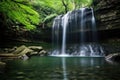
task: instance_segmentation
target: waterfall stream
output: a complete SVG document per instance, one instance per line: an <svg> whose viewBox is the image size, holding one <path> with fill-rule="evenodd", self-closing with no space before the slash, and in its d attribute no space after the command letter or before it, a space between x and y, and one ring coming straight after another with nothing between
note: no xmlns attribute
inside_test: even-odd
<svg viewBox="0 0 120 80"><path fill-rule="evenodd" d="M93 8L81 8L78 10L70 11L64 15L57 16L54 20L53 25L52 33L53 39L53 50L50 55L53 56L84 56L99 57L103 57L104 55L104 51L100 45L99 43L98 45L98 40L96 24L94 14Z"/></svg>

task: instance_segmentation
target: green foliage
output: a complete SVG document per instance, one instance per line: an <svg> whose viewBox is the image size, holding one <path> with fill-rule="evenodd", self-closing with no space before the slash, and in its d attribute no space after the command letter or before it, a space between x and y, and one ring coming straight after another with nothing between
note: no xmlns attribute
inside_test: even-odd
<svg viewBox="0 0 120 80"><path fill-rule="evenodd" d="M41 25L44 24L47 26L53 26L51 25L53 20L52 20L55 16L66 13L68 11L70 11L74 9L78 9L82 7L87 7L91 6L92 2L92 0L32 0L31 4L33 5L35 9L39 12L39 14L41 17Z"/></svg>
<svg viewBox="0 0 120 80"><path fill-rule="evenodd" d="M69 11L75 9L79 9L81 7L89 7L92 3L93 0L4 0L0 1L0 12L4 14L5 15L7 19L6 21L12 21L16 26L16 22L18 24L22 24L22 26L23 26L29 30L34 29L36 25L41 24L47 22L47 23L51 23L52 19L56 16L62 14L64 14L66 11L65 10ZM35 10L36 8L36 12Z"/></svg>
<svg viewBox="0 0 120 80"><path fill-rule="evenodd" d="M32 0L33 7L34 6L35 6L37 10L42 17L42 23L46 22L47 20L47 22L51 21L51 19L58 15L63 14L67 11L65 10L69 11L74 9L78 9L82 7L87 7L91 6L93 0Z"/></svg>
<svg viewBox="0 0 120 80"><path fill-rule="evenodd" d="M27 0L8 0L4 1L1 1L0 4L1 8L0 6L0 12L1 12L11 20L15 22L13 23L18 23L23 25L26 29L30 30L35 28L35 25L38 25L40 21L40 15L29 5L28 4Z"/></svg>
<svg viewBox="0 0 120 80"><path fill-rule="evenodd" d="M90 7L93 1L94 0L33 0L32 4L35 5L39 6L41 8L43 9L41 10L45 9L45 11L47 7L48 8L52 11L52 15L53 13L60 14L65 12L65 9L63 8L67 7L68 11L75 9L78 9L82 7Z"/></svg>
<svg viewBox="0 0 120 80"><path fill-rule="evenodd" d="M54 10L54 12L59 13L60 12L65 8L62 6L62 4L61 0L33 0L34 3L32 4L37 5L43 8L47 8L45 7L52 9L50 10ZM56 11L57 11L58 12L56 12Z"/></svg>
<svg viewBox="0 0 120 80"><path fill-rule="evenodd" d="M77 4L81 7L90 7L93 1L94 0L76 0L78 1Z"/></svg>
<svg viewBox="0 0 120 80"><path fill-rule="evenodd" d="M45 17L47 18L44 19L44 23L45 22L57 16L57 14L51 14Z"/></svg>

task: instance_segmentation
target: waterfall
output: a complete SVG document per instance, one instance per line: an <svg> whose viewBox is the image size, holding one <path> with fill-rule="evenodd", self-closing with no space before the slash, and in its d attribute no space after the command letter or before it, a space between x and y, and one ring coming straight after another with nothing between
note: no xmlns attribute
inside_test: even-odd
<svg viewBox="0 0 120 80"><path fill-rule="evenodd" d="M104 56L104 51L102 47L102 45L101 47L99 43L98 45L97 31L95 19L94 14L93 8L82 8L78 10L71 11L64 15L57 16L54 20L52 29L52 33L53 49L50 54L52 56L79 56L102 57Z"/></svg>
<svg viewBox="0 0 120 80"><path fill-rule="evenodd" d="M84 43L85 39L85 34L84 30L85 26L84 21L84 14L85 8L81 8L80 11L81 9L81 24L80 29L81 27L81 34L80 32L81 38L81 43Z"/></svg>
<svg viewBox="0 0 120 80"><path fill-rule="evenodd" d="M52 30L52 36L53 34L52 39L52 47L53 47L55 51L55 54L54 52L52 53L56 55L57 54L58 54L60 53L56 51L60 51L56 49L59 49L60 46L59 45L60 39L59 41L60 37L60 34L59 36L60 32L61 22L61 17L62 15L59 16L57 16L54 21L53 23ZM56 48L54 48L54 47L55 47Z"/></svg>
<svg viewBox="0 0 120 80"><path fill-rule="evenodd" d="M63 31L62 44L62 48L61 53L62 55L66 54L65 49L66 51L66 31L69 19L69 14L70 12L67 13L67 14L62 17L62 23Z"/></svg>
<svg viewBox="0 0 120 80"><path fill-rule="evenodd" d="M93 38L92 37L93 41L97 41L97 31L95 19L94 14L93 8L91 8L92 14L92 19L91 17L92 25L92 36Z"/></svg>

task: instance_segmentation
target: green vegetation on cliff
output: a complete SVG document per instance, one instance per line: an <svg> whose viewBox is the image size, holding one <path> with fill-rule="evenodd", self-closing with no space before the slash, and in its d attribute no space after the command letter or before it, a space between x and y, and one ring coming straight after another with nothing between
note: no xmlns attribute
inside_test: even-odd
<svg viewBox="0 0 120 80"><path fill-rule="evenodd" d="M5 22L4 22L2 26L6 26L4 25L9 26L9 25L12 26L17 26L21 24L23 26L29 30L30 29L34 29L36 24L37 25L38 25L40 21L40 17L39 19L40 15L39 16L38 12L35 11L28 1L29 0L7 0L5 1L1 1L0 4L1 7L0 8L1 15L4 19ZM15 25L10 25L10 24L14 24Z"/></svg>
<svg viewBox="0 0 120 80"><path fill-rule="evenodd" d="M1 14L0 15L4 20L2 24L2 26L8 26L6 27L10 26L9 27L13 26L18 27L21 25L25 28L29 30L31 29L35 29L35 26L39 25L39 24L43 26L43 24L46 24L52 21L50 20L52 19L56 16L60 14L66 13L66 12L71 10L80 8L81 7L90 6L92 2L92 0L29 0L31 1L27 0L3 0L1 1L0 2L0 7L1 5L0 10ZM0 20L1 22L3 21L1 20Z"/></svg>

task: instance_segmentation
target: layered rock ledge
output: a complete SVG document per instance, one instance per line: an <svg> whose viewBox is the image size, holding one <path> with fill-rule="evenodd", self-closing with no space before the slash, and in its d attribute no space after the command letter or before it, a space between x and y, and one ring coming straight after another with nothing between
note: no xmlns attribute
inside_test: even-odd
<svg viewBox="0 0 120 80"><path fill-rule="evenodd" d="M1 52L0 55L0 59L8 58L11 59L18 59L19 58L25 60L30 58L28 57L34 56L32 55L44 56L49 55L46 53L48 52L44 50L43 47L39 46L31 46L25 47L27 46L23 45L18 47L14 47L11 49L7 49L9 48L4 49L4 52Z"/></svg>

